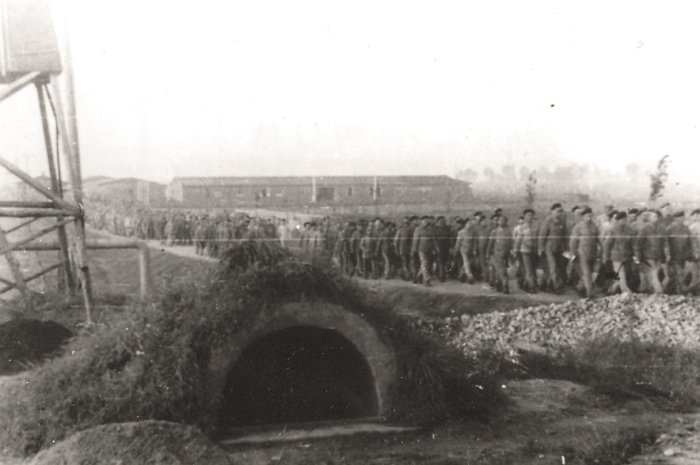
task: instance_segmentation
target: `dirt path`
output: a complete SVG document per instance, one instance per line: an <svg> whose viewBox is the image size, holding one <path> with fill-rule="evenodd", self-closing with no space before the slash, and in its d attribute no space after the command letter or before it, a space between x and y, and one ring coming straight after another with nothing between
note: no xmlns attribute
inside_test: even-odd
<svg viewBox="0 0 700 465"><path fill-rule="evenodd" d="M322 463L337 464L460 464L467 463L496 465L513 464L623 463L646 447L651 448L659 433L679 421L687 421L687 416L661 414L648 411L643 405L617 405L613 408L610 399L584 386L566 381L533 379L522 381L510 381L502 387L510 400L509 407L485 423L474 420L454 421L436 427L396 434L366 434L321 439L305 438L301 440L247 446L224 441L223 445L235 463L260 464L278 463L293 464ZM674 465L698 462L667 462Z"/></svg>
<svg viewBox="0 0 700 465"><path fill-rule="evenodd" d="M636 456L630 461L630 465L695 465L700 464L700 413L677 418L676 422L670 429L659 436L652 450L644 454Z"/></svg>

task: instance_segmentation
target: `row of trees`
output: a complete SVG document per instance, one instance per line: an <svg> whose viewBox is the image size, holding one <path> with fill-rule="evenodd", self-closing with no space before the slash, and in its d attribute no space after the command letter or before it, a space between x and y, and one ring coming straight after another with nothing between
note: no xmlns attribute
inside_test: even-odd
<svg viewBox="0 0 700 465"><path fill-rule="evenodd" d="M457 178L473 183L478 183L482 182L491 184L498 183L527 182L533 171L542 182L553 182L565 184L577 183L592 178L598 179L609 178L619 180L620 174L608 172L591 165L573 163L566 165L559 165L552 167L542 166L534 170L530 167L523 166L517 167L511 164L502 165L499 171L491 167L486 167L480 172L474 169L468 168L457 173ZM626 181L638 183L648 177L650 173L642 166L636 163L630 163L625 167L624 176Z"/></svg>
<svg viewBox="0 0 700 465"><path fill-rule="evenodd" d="M668 177L668 166L670 159L669 155L664 155L657 163L656 171L650 175L650 189L649 200L654 203L662 197ZM523 167L521 170L521 180L526 174L525 189L525 202L530 208L534 205L537 195L537 171L531 171L527 174L522 172Z"/></svg>

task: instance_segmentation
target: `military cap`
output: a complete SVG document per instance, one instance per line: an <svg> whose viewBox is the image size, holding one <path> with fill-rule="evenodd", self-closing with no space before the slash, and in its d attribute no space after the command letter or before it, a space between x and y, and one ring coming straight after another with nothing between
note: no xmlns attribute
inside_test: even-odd
<svg viewBox="0 0 700 465"><path fill-rule="evenodd" d="M413 221L418 219L418 216L414 215L413 215L409 217L409 220Z"/></svg>
<svg viewBox="0 0 700 465"><path fill-rule="evenodd" d="M552 211L562 207L561 203L557 203L559 202L552 204L551 208L549 209L552 210Z"/></svg>
<svg viewBox="0 0 700 465"><path fill-rule="evenodd" d="M570 211L575 212L582 207L579 207L581 206L576 205L573 207L571 208L573 209Z"/></svg>
<svg viewBox="0 0 700 465"><path fill-rule="evenodd" d="M639 209L635 208L630 208L629 210L628 208L628 213L631 214L639 214Z"/></svg>
<svg viewBox="0 0 700 465"><path fill-rule="evenodd" d="M590 207L586 207L582 209L581 215L593 214L592 213L592 209Z"/></svg>
<svg viewBox="0 0 700 465"><path fill-rule="evenodd" d="M698 215L700 215L700 209L696 209L692 211L691 216Z"/></svg>
<svg viewBox="0 0 700 465"><path fill-rule="evenodd" d="M662 209L666 207L670 207L670 203L668 202L666 202L660 206L659 209Z"/></svg>
<svg viewBox="0 0 700 465"><path fill-rule="evenodd" d="M609 213L608 214L608 219L612 220L613 219L617 217L618 211L616 210L614 210Z"/></svg>
<svg viewBox="0 0 700 465"><path fill-rule="evenodd" d="M496 216L500 216L502 213L502 208L498 208L494 211L494 215Z"/></svg>
<svg viewBox="0 0 700 465"><path fill-rule="evenodd" d="M683 217L685 216L685 212L681 210L682 211L678 211L673 214L674 217Z"/></svg>
<svg viewBox="0 0 700 465"><path fill-rule="evenodd" d="M627 217L627 213L623 211L618 211L620 212L617 212L615 217L619 220Z"/></svg>
<svg viewBox="0 0 700 465"><path fill-rule="evenodd" d="M523 212L523 216L527 214L528 213L532 213L534 216L535 212L534 210L530 208L526 208Z"/></svg>
<svg viewBox="0 0 700 465"><path fill-rule="evenodd" d="M443 216L439 216L435 219L438 220L444 219L443 220L446 218Z"/></svg>
<svg viewBox="0 0 700 465"><path fill-rule="evenodd" d="M465 219L458 218L456 221L457 224L462 225L467 224L465 223L469 220L463 220Z"/></svg>
<svg viewBox="0 0 700 465"><path fill-rule="evenodd" d="M431 216L427 215L425 215L421 217L421 220L431 219Z"/></svg>
<svg viewBox="0 0 700 465"><path fill-rule="evenodd" d="M479 216L483 216L483 213L480 211L478 211L474 213L475 218L476 217Z"/></svg>

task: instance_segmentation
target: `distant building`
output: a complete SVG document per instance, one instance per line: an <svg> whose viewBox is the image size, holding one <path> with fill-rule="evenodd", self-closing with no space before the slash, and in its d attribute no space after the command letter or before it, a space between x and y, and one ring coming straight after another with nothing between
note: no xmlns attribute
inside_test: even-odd
<svg viewBox="0 0 700 465"><path fill-rule="evenodd" d="M469 183L444 176L326 176L322 177L175 177L166 189L166 196L169 201L193 208L274 207L319 205L320 206L360 206L378 204L429 204L448 205L471 199L471 189Z"/></svg>
<svg viewBox="0 0 700 465"><path fill-rule="evenodd" d="M102 176L98 176L90 178L85 178L83 185L83 189L86 197L101 200L108 200L114 202L131 202L135 201L151 207L160 207L165 206L166 202L165 192L167 187L162 184L146 180L135 178L120 178L116 179Z"/></svg>

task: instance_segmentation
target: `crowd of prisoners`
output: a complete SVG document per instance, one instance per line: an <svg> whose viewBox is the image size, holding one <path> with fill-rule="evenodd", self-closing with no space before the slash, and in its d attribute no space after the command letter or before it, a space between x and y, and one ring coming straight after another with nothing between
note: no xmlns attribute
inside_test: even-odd
<svg viewBox="0 0 700 465"><path fill-rule="evenodd" d="M429 286L436 281L457 280L470 284L484 283L503 293L511 293L513 285L528 293L546 292L563 293L569 286L585 297L618 293L670 293L687 294L700 292L700 208L689 212L672 209L669 203L657 209L616 209L610 204L599 213L586 206L576 206L567 212L560 203L554 203L542 218L538 218L533 208L525 208L517 218L510 219L499 208L492 212L477 211L468 216L407 216L399 220L383 218L355 219L326 217L297 224L284 218L271 217L265 218L239 214L208 214L153 212L144 208L121 210L105 206L95 208L89 220L94 226L120 235L159 240L164 245L194 245L197 254L218 258L236 241L273 241L306 259L330 258L334 266L346 275L366 279L402 279Z"/></svg>

